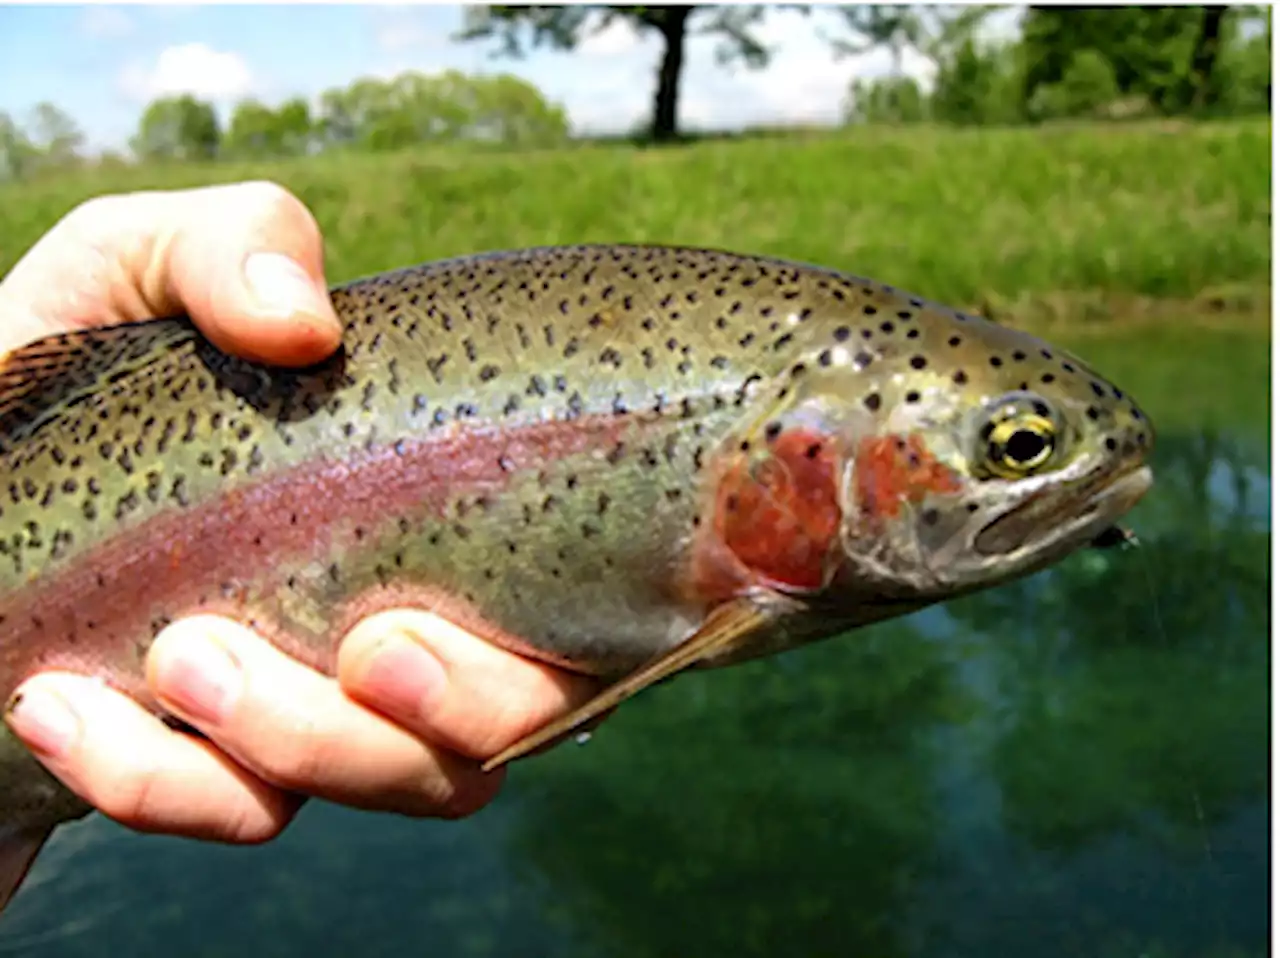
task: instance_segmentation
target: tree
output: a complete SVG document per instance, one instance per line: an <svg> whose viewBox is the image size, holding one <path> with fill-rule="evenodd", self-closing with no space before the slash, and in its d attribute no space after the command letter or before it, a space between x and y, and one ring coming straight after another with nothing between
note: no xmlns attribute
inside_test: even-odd
<svg viewBox="0 0 1280 958"><path fill-rule="evenodd" d="M35 157L36 149L18 124L6 113L0 111L0 179L17 179L26 174L30 168Z"/></svg>
<svg viewBox="0 0 1280 958"><path fill-rule="evenodd" d="M920 13L910 5L844 5L837 8L855 39L837 37L832 44L838 56L861 54L877 48L888 48L892 58L892 76L896 78L903 75L903 63L906 50L919 45L924 29Z"/></svg>
<svg viewBox="0 0 1280 958"><path fill-rule="evenodd" d="M1019 122L1023 117L1020 84L1022 66L1017 46L1013 44L980 45L971 37L966 37L955 50L947 53L939 62L931 104L932 115L938 120L957 125L975 125Z"/></svg>
<svg viewBox="0 0 1280 958"><path fill-rule="evenodd" d="M919 123L928 117L929 102L925 94L915 79L903 76L878 79L870 82L856 78L851 85L844 106L844 118L846 123L888 124Z"/></svg>
<svg viewBox="0 0 1280 958"><path fill-rule="evenodd" d="M975 4L967 6L919 5L841 5L833 8L843 19L848 35L835 37L830 41L838 57L863 54L878 48L888 49L892 59L892 76L903 76L906 51L911 50L938 63L955 52L962 43L973 36L977 29L990 13L999 8L994 5Z"/></svg>
<svg viewBox="0 0 1280 958"><path fill-rule="evenodd" d="M721 37L716 59L723 65L738 60L755 69L768 64L769 52L753 35L750 28L762 18L766 7L676 5L668 6L615 6L593 5L570 6L530 5L469 7L466 12L466 25L459 38L465 40L499 38L499 55L521 56L523 29L530 31L529 46L545 46L564 51L572 50L587 34L602 31L617 21L627 22L635 31L659 35L664 49L657 70L650 133L655 142L677 139L679 86L685 58L685 43L695 19L702 21L696 32ZM784 5L807 12L807 5Z"/></svg>
<svg viewBox="0 0 1280 958"><path fill-rule="evenodd" d="M1029 107L1031 115L1037 119L1060 118L1078 118L1099 114L1103 109L1117 101L1119 94L1114 72L1109 62L1095 50L1086 49L1075 52L1061 81L1056 84L1038 87Z"/></svg>
<svg viewBox="0 0 1280 958"><path fill-rule="evenodd" d="M1272 73L1270 8L1251 21L1242 13L1232 19L1228 26L1228 37L1210 75L1211 107L1230 114L1268 114L1271 109L1271 79ZM1248 36L1243 36L1245 24L1253 28Z"/></svg>
<svg viewBox="0 0 1280 958"><path fill-rule="evenodd" d="M400 149L417 143L474 140L528 145L559 141L568 135L568 122L562 106L549 103L536 87L512 75L468 76L455 70L432 76L409 70L388 81L362 78L345 89L328 90L321 98L319 128L326 144L352 145L374 150Z"/></svg>
<svg viewBox="0 0 1280 958"><path fill-rule="evenodd" d="M322 95L317 127L323 142L330 146L354 145L362 140L365 146L370 145L371 133L391 110L390 105L390 85L375 78L359 78L347 87L327 90Z"/></svg>
<svg viewBox="0 0 1280 958"><path fill-rule="evenodd" d="M138 132L131 142L131 146L137 156L143 159L183 160L211 158L217 154L221 136L218 120L212 105L188 95L155 100L148 106L141 119Z"/></svg>
<svg viewBox="0 0 1280 958"><path fill-rule="evenodd" d="M936 118L958 125L976 125L985 122L984 106L989 99L994 80L992 59L983 56L971 39L966 39L954 57L939 70L932 104Z"/></svg>
<svg viewBox="0 0 1280 958"><path fill-rule="evenodd" d="M467 135L473 138L530 146L554 143L565 139L569 131L568 118L562 106L548 103L536 87L515 76L504 74L474 79L468 102L470 117Z"/></svg>
<svg viewBox="0 0 1280 958"><path fill-rule="evenodd" d="M278 139L274 112L256 100L246 99L237 103L233 110L221 146L226 155L261 157L278 152Z"/></svg>
<svg viewBox="0 0 1280 958"><path fill-rule="evenodd" d="M1220 51L1227 8L1219 6L1203 8L1200 25L1192 51L1187 80L1188 89L1184 94L1184 99L1192 109L1202 109L1206 104L1210 91L1210 82Z"/></svg>
<svg viewBox="0 0 1280 958"><path fill-rule="evenodd" d="M1030 7L1024 19L1023 41L1028 63L1024 94L1029 103L1039 87L1061 84L1078 53L1092 49L1110 64L1120 96L1142 96L1152 107L1167 114L1183 113L1194 106L1209 106L1209 79L1214 71L1224 27L1225 11L1193 6L1155 7L1134 6L1086 8Z"/></svg>
<svg viewBox="0 0 1280 958"><path fill-rule="evenodd" d="M306 153L310 150L314 137L314 125L310 107L306 100L300 96L287 100L278 107L276 113L278 130L284 152L289 155Z"/></svg>
<svg viewBox="0 0 1280 958"><path fill-rule="evenodd" d="M49 167L63 167L77 163L84 143L83 133L71 117L52 103L39 102L32 112L31 127L33 134L29 140L41 165Z"/></svg>
<svg viewBox="0 0 1280 958"><path fill-rule="evenodd" d="M222 143L223 150L230 155L260 157L297 155L306 152L310 145L313 130L309 106L304 99L296 98L286 102L274 110L253 99L246 99L236 105Z"/></svg>

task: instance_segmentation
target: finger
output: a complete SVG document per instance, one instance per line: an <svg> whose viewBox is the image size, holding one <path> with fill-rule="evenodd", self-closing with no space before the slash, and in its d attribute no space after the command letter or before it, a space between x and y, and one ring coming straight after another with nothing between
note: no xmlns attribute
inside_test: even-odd
<svg viewBox="0 0 1280 958"><path fill-rule="evenodd" d="M314 218L302 202L281 187L265 181L207 188L178 196L166 249L161 250L164 291L175 304L187 310L205 334L224 351L267 362L303 364L319 361L336 348L342 332L325 286L322 239Z"/></svg>
<svg viewBox="0 0 1280 958"><path fill-rule="evenodd" d="M134 321L186 312L220 349L251 359L287 365L309 364L323 358L336 349L342 333L325 286L322 240L313 216L298 199L275 183L248 182L189 190L143 192L95 198L75 208L33 246L0 285L0 337L5 349L55 331Z"/></svg>
<svg viewBox="0 0 1280 958"><path fill-rule="evenodd" d="M202 615L173 625L159 636L148 658L148 679L159 700L261 778L284 790L297 791L353 806L421 816L456 818L478 810L496 795L503 776L482 773L477 763L430 745L346 696L337 683L287 656L254 633L230 621Z"/></svg>
<svg viewBox="0 0 1280 958"><path fill-rule="evenodd" d="M344 639L339 652L338 678L349 696L390 717L423 738L474 758L485 760L555 718L590 699L599 689L598 682L513 654L484 641L429 613L405 610L385 613L365 619ZM443 681L427 681L422 677L442 670Z"/></svg>
<svg viewBox="0 0 1280 958"><path fill-rule="evenodd" d="M35 676L18 689L6 717L11 729L57 778L81 798L115 820L137 830L236 843L258 843L276 836L292 820L303 800L259 781L207 742L169 727L128 697L97 680L67 673L49 672Z"/></svg>

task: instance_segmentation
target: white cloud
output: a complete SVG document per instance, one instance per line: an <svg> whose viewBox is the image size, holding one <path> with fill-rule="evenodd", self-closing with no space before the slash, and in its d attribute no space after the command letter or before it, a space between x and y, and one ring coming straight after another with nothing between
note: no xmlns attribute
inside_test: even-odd
<svg viewBox="0 0 1280 958"><path fill-rule="evenodd" d="M135 29L134 19L121 8L108 6L91 6L85 9L79 20L79 29L88 36L100 39L115 39L130 35Z"/></svg>
<svg viewBox="0 0 1280 958"><path fill-rule="evenodd" d="M215 50L203 43L196 42L167 47L150 67L142 67L136 64L126 67L120 78L121 89L129 96L140 101L148 101L157 97L188 93L198 97L214 100L228 100L247 94L253 87L253 75L240 54Z"/></svg>

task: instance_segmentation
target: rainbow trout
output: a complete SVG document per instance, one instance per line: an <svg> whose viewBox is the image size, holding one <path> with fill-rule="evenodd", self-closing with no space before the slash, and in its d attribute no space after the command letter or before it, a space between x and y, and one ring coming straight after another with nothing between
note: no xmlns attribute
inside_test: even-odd
<svg viewBox="0 0 1280 958"><path fill-rule="evenodd" d="M1151 426L1132 400L1078 359L1033 337L848 274L784 261L694 249L605 245L533 249L453 259L375 276L332 290L344 345L329 361L301 371L266 367L221 354L183 317L54 336L10 353L0 366L0 696L42 668L95 674L159 712L145 687L143 663L152 639L169 621L202 610L240 619L310 666L332 675L339 638L360 618L388 607L425 606L504 648L610 681L597 699L489 760L492 768L556 739L647 686L691 666L718 666L776 652L1028 574L1111 532L1150 486ZM88 811L5 730L0 731L0 897L8 898L53 827Z"/></svg>

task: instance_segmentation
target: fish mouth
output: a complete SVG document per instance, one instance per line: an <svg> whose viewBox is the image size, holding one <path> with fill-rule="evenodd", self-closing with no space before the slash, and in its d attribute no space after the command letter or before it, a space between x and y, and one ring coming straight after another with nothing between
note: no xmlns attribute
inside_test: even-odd
<svg viewBox="0 0 1280 958"><path fill-rule="evenodd" d="M1136 464L1118 473L1111 469L1097 469L1069 486L1044 490L1029 497L1025 502L986 525L974 538L974 548L983 555L1005 555L1030 549L1044 551L1056 545L1065 547L1064 552L1086 541L1105 540L1105 533L1115 528L1116 520L1135 506L1152 486L1153 475L1149 465Z"/></svg>

